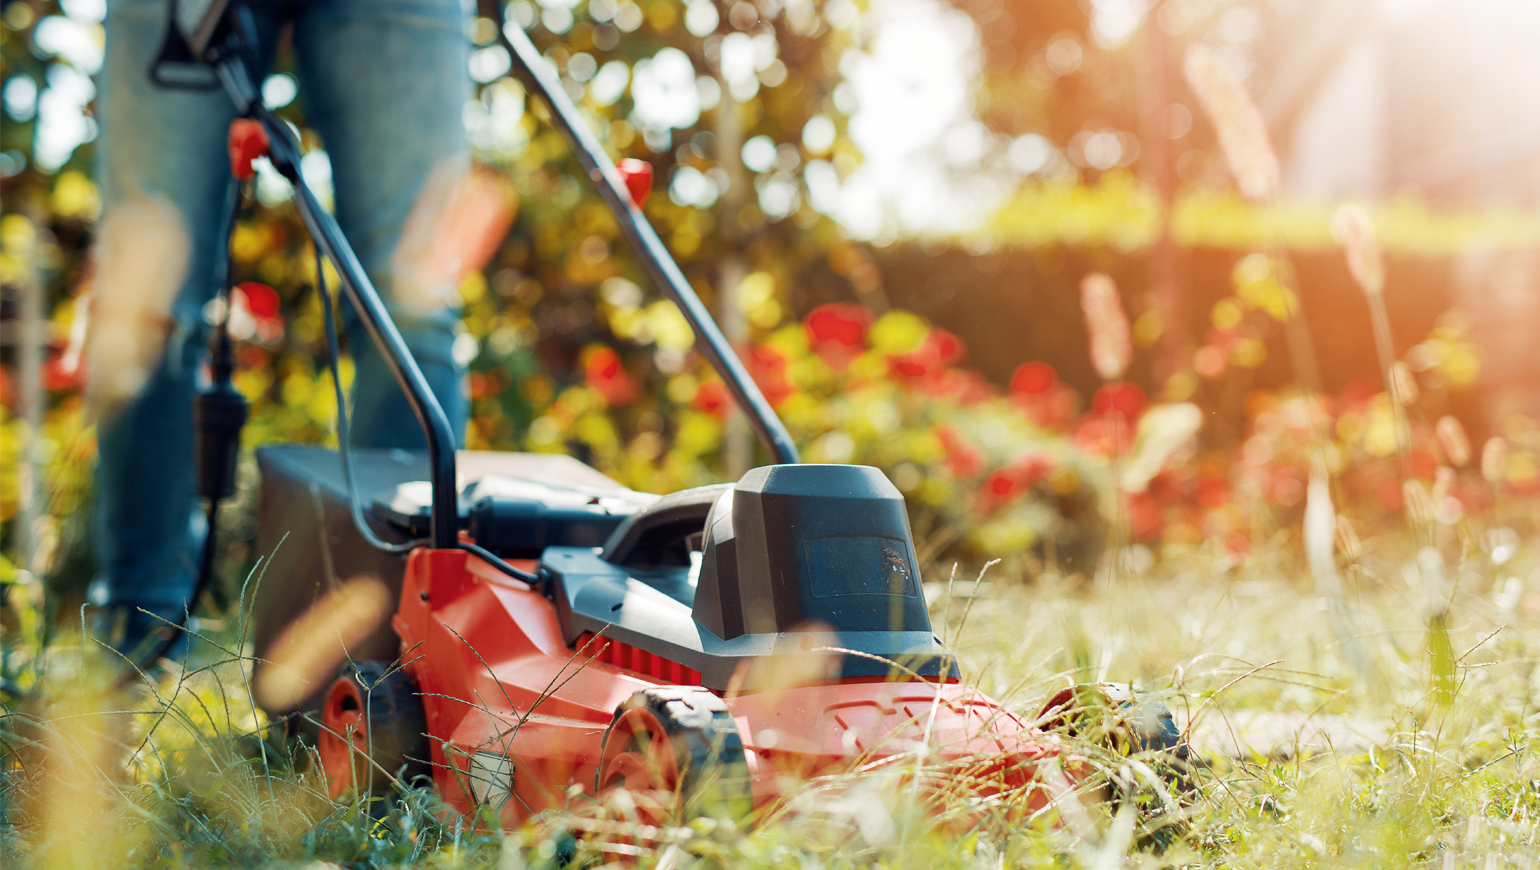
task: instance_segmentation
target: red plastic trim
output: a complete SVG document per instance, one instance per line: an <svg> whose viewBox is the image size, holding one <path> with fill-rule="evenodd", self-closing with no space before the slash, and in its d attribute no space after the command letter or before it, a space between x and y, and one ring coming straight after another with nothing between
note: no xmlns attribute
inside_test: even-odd
<svg viewBox="0 0 1540 870"><path fill-rule="evenodd" d="M241 181L249 180L256 174L252 164L255 159L269 154L270 142L268 135L259 121L247 118L238 118L231 122L228 137L228 149L232 176Z"/></svg>
<svg viewBox="0 0 1540 870"><path fill-rule="evenodd" d="M638 209L643 207L652 187L653 181L653 168L650 163L636 158L625 158L618 163L617 168L623 179L630 197Z"/></svg>

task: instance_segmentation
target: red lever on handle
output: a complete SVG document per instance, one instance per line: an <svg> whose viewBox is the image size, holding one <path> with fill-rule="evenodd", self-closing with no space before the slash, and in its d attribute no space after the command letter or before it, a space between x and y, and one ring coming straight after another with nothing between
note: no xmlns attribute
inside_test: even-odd
<svg viewBox="0 0 1540 870"><path fill-rule="evenodd" d="M260 122L253 119L239 118L231 122L228 138L228 148L232 176L241 181L249 180L256 174L252 163L256 158L269 155L270 143L268 135Z"/></svg>
<svg viewBox="0 0 1540 870"><path fill-rule="evenodd" d="M639 159L627 158L620 161L617 167L625 183L628 193L638 209L643 207L652 187L653 177L653 168L651 164Z"/></svg>

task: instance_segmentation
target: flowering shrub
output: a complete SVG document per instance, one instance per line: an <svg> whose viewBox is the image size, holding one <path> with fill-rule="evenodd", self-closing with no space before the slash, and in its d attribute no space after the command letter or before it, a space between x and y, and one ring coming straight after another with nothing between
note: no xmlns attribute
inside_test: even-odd
<svg viewBox="0 0 1540 870"><path fill-rule="evenodd" d="M1308 400L1297 393L1252 392L1245 404L1244 436L1231 448L1215 447L1215 433L1200 432L1195 406L1152 403L1145 391L1130 381L1107 382L1084 399L1044 360L1022 362L1002 389L968 367L964 341L909 312L833 302L786 323L759 311L761 339L741 350L747 368L812 462L861 462L881 467L911 502L918 539L930 556L944 550L999 557L1039 547L1046 556L1084 567L1112 528L1123 527L1129 541L1177 549L1209 544L1240 555L1259 536L1297 524L1309 476L1311 432L1324 434L1340 512L1369 528L1397 521L1408 509L1389 398L1372 380L1360 380L1336 395ZM468 438L471 447L571 452L632 487L659 492L715 481L734 403L725 386L694 354L688 327L671 303L645 302L635 285L611 276L599 312L613 339L582 348L575 378L563 386L532 356L519 352L529 315L490 292L487 280L475 272L462 284L473 416ZM321 316L315 294L305 292L307 257L294 257L289 295L258 281L243 282L233 296L232 330L239 342L238 386L255 401L246 441L329 440L335 409L327 373L312 353L284 352L296 346L321 347ZM1450 525L1491 508L1497 493L1540 494L1540 429L1515 431L1506 442L1483 445L1479 463L1455 418L1413 417L1408 472L1436 520ZM1410 389L1446 390L1469 382L1477 364L1457 318L1448 318L1407 354ZM87 492L91 439L78 397L58 402L48 418L53 490L73 504ZM1216 331L1196 359L1220 337L1261 335L1283 288L1245 258L1236 269L1236 295L1215 305ZM54 370L70 358L71 307L56 314ZM1231 346L1210 379L1248 362ZM84 374L75 367L54 388L69 397ZM19 444L16 419L7 418L7 445ZM1175 420L1171 409L1191 409L1192 420Z"/></svg>
<svg viewBox="0 0 1540 870"><path fill-rule="evenodd" d="M1398 522L1407 509L1388 395L1367 379L1337 394L1308 400L1296 392L1254 391L1247 402L1243 437L1231 448L1216 448L1194 405L1152 403L1141 387L1123 380L1104 384L1085 403L1043 360L1022 363L1002 390L964 366L967 350L959 338L907 312L874 313L858 305L838 303L816 307L800 321L780 326L744 351L750 372L804 449L807 462L861 462L881 467L909 499L922 543L995 557L1041 546L1062 554L1095 549L1112 526L1125 522L1130 541L1184 549L1207 543L1234 554L1248 553L1257 537L1297 525L1308 483L1314 430L1324 437L1341 513L1373 528ZM697 366L665 377L651 398L632 389L647 373L632 375L615 363L620 355L602 345L592 351L585 382L561 391L530 428L529 448L577 452L633 487L661 490L713 481L732 403L724 384ZM1457 420L1448 416L1412 425L1411 479L1426 491L1434 517L1449 524L1489 508L1495 487L1515 493L1540 492L1540 433L1504 458L1500 479L1486 480L1471 466L1471 449ZM1421 362L1415 381L1431 386L1468 380L1473 350L1446 324L1408 354ZM642 430L626 437L627 420Z"/></svg>
<svg viewBox="0 0 1540 870"><path fill-rule="evenodd" d="M877 314L857 304L835 303L816 307L800 320L778 326L742 352L749 371L812 462L861 462L881 467L910 501L921 543L933 551L957 543L970 552L1005 556L1043 543L1068 560L1098 547L1118 509L1114 473L1120 461L1136 461L1149 400L1132 382L1112 382L1095 392L1087 408L1046 361L1030 361L1019 366L1006 389L997 389L964 365L968 349L958 337L902 310ZM697 364L659 377L656 389L636 393L629 386L651 375L626 371L614 349L601 345L589 350L584 381L561 391L530 426L527 448L578 453L631 486L659 491L712 481L733 405L724 384ZM636 335L637 317L661 321L646 334L668 334L672 308L641 312L640 303L615 306L609 314L616 332ZM1159 473L1172 452L1168 447L1152 472ZM640 430L624 437L628 424Z"/></svg>
<svg viewBox="0 0 1540 870"><path fill-rule="evenodd" d="M1152 396L1128 378L1130 340L1145 348L1139 326L1106 332L1097 386L1077 392L1061 375L1071 359L1024 359L994 384L969 366L967 342L912 313L841 302L816 306L794 319L782 291L807 263L792 259L755 260L736 293L754 339L741 350L747 368L812 461L873 463L886 471L913 505L916 534L927 551L1002 556L1034 548L1079 570L1108 536L1160 547L1216 546L1235 553L1298 522L1309 476L1311 425L1327 435L1338 510L1365 528L1388 525L1425 502L1429 515L1452 521L1489 511L1500 493L1523 496L1540 490L1540 430L1517 423L1498 445L1467 446L1461 463L1440 402L1426 402L1472 383L1477 357L1457 317L1447 316L1401 360L1403 376L1431 410L1410 402L1411 488L1400 471L1391 405L1374 378L1308 404L1296 393L1255 391L1248 384L1296 299L1264 255L1237 256L1229 294L1215 303L1190 367ZM724 385L699 361L688 326L670 302L646 298L615 254L615 229L595 203L580 200L565 223L553 222L533 198L494 263L460 282L465 328L455 353L469 365L470 447L571 452L633 487L660 492L720 480L733 403ZM254 402L245 443L330 441L336 407L323 360L322 319L304 234L290 210L270 207L241 220L231 246L240 282L229 312L239 358L237 384ZM90 274L82 271L63 283L71 293L53 306L43 376L51 406L40 448L58 513L87 497L93 442L78 393L86 374L80 351ZM15 516L15 447L22 442L9 366L0 366L0 390L7 406L0 435L0 520ZM841 242L824 257L858 287L880 286L881 277L858 247ZM694 226L704 214L655 197L648 212L662 227ZM1117 304L1116 291L1094 281L1082 293L1083 311L1105 321ZM1239 435L1197 427L1171 409L1197 402ZM8 214L4 234L7 270L21 260L24 218ZM61 212L55 233L86 225L93 215L89 197ZM534 187L561 182L561 166L538 163L519 176ZM704 253L681 264L703 290L713 273ZM83 175L65 174L59 190L91 190Z"/></svg>

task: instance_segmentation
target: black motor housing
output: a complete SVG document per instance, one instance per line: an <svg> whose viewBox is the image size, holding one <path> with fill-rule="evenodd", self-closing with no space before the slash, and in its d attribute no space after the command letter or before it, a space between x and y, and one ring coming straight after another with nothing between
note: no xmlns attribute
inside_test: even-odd
<svg viewBox="0 0 1540 870"><path fill-rule="evenodd" d="M748 634L784 632L817 624L839 631L931 631L903 497L879 470L869 466L802 464L754 468L716 501L707 520L703 558L692 610L695 621L725 640Z"/></svg>
<svg viewBox="0 0 1540 870"><path fill-rule="evenodd" d="M608 654L623 657L624 666L646 671L660 662L688 669L684 679L718 691L750 692L783 685L786 679L813 682L829 679L959 679L955 658L932 632L902 496L878 469L860 466L787 464L752 469L734 485L714 485L669 495L623 520L604 548L548 547L538 568L554 601L564 640L583 655L595 655L585 637L602 637L621 646Z"/></svg>

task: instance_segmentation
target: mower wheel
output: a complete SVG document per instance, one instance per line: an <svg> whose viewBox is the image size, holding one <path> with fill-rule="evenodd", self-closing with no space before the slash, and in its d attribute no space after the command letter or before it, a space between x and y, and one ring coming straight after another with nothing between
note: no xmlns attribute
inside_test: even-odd
<svg viewBox="0 0 1540 870"><path fill-rule="evenodd" d="M390 795L397 781L409 785L431 776L430 754L424 710L414 680L403 670L387 662L367 661L345 664L327 692L323 703L317 750L331 796L336 799L357 788L376 796Z"/></svg>
<svg viewBox="0 0 1540 870"><path fill-rule="evenodd" d="M1100 683L1079 685L1059 691L1044 706L1038 717L1039 726L1045 730L1054 730L1099 744L1119 756L1143 756L1169 789L1181 798L1190 790L1189 748L1168 706L1152 698L1139 696L1126 684ZM1125 771L1113 776L1114 802L1138 789L1138 782Z"/></svg>
<svg viewBox="0 0 1540 870"><path fill-rule="evenodd" d="M741 737L724 701L701 687L662 686L637 692L619 707L603 739L596 786L599 793L622 788L634 794L639 808L680 809L685 819L700 817L743 819L753 808L752 784Z"/></svg>

